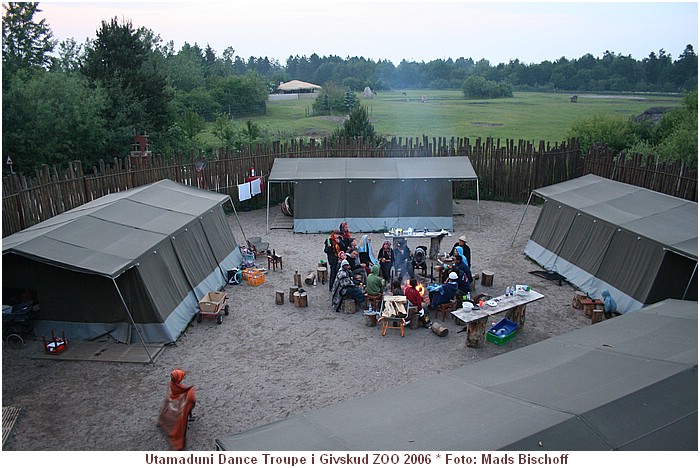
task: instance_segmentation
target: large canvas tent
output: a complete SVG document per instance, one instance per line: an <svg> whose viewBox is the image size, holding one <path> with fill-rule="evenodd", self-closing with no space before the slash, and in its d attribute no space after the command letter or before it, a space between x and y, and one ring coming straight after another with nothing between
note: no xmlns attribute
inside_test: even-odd
<svg viewBox="0 0 700 468"><path fill-rule="evenodd" d="M351 230L357 232L376 232L396 227L420 229L427 228L432 231L453 230L452 181L475 181L478 199L478 178L468 157L413 157L402 158L276 158L268 180L268 228L269 224L269 185L273 183L293 182L295 186L293 199L294 231L300 233L315 233L332 231L343 221L347 221Z"/></svg>
<svg viewBox="0 0 700 468"><path fill-rule="evenodd" d="M593 175L586 176L535 190L534 194L545 200L536 225L525 249L526 255L548 270L555 271L592 297L600 298L603 290L609 290L617 303L618 311L623 313L668 298L697 300L697 203Z"/></svg>
<svg viewBox="0 0 700 468"><path fill-rule="evenodd" d="M698 451L698 373L698 303L693 301L666 300L635 312L609 320L426 378L318 409L298 414L242 432L219 435L215 441L217 448L226 451L387 451L506 451L537 452L538 460L546 450L554 457L572 451ZM401 405L419 401L408 410ZM425 403L424 395L436 396Z"/></svg>
<svg viewBox="0 0 700 468"><path fill-rule="evenodd" d="M222 205L231 199L227 196L194 188L168 180L162 180L152 184L104 196L3 239L3 304L7 301L11 291L30 291L40 305L37 333L49 336L52 329L74 340L88 340L108 335L121 342L165 343L174 342L194 316L198 302L207 292L219 290L226 282L227 270L240 266L242 254L227 223Z"/></svg>

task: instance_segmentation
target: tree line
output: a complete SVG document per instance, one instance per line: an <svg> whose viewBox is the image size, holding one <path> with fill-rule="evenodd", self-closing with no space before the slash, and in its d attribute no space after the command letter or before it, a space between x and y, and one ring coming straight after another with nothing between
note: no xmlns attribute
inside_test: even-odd
<svg viewBox="0 0 700 468"><path fill-rule="evenodd" d="M463 89L466 97L480 88L492 95L508 95L511 89L546 91L575 90L629 92L680 92L697 89L697 57L691 44L675 59L663 49L641 60L607 51L599 58L589 53L578 59L561 59L526 65L517 60L493 65L486 59L475 61L471 58L439 59L427 62L373 60L362 57L317 56L289 56L284 64L267 57L240 58L230 46L220 53L209 46L185 43L179 50L149 29L134 26L129 20L103 19L94 37L81 44L72 39L57 42L48 24L33 17L40 11L38 2L9 2L3 4L3 157L11 157L16 171L32 172L42 166L81 160L86 168L97 164L99 160L127 155L135 134L148 133L154 150L166 154L185 154L197 144L197 135L208 127L224 146L239 146L259 141L262 131L253 123L237 124L248 116L264 114L267 96L280 82L298 79L344 90L345 101L347 91L358 92L368 86L376 91L414 88Z"/></svg>

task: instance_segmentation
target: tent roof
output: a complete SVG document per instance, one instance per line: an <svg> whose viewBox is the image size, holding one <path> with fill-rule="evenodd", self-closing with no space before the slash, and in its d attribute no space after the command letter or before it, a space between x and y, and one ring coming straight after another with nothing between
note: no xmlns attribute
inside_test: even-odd
<svg viewBox="0 0 700 468"><path fill-rule="evenodd" d="M697 349L698 302L666 300L652 306L586 327L421 380L297 415L246 431L216 438L216 445L223 450L365 450L433 450L590 451L619 450L697 450ZM424 395L441 395L426 404L414 404L410 411L396 408Z"/></svg>
<svg viewBox="0 0 700 468"><path fill-rule="evenodd" d="M162 180L155 183L120 192L107 195L49 219L3 239L2 246L3 255L13 253L72 270L116 277L132 266L143 253L151 250L164 239L188 225L198 217L228 200L229 196L189 187L170 180Z"/></svg>
<svg viewBox="0 0 700 468"><path fill-rule="evenodd" d="M534 193L547 200L552 200L666 246L671 250L697 260L697 250L698 204L696 203L643 188L615 181L590 174L575 179L534 190Z"/></svg>
<svg viewBox="0 0 700 468"><path fill-rule="evenodd" d="M276 158L268 180L274 182L311 180L347 179L352 180L367 179L371 180L386 179L438 179L461 180L477 180L477 176L468 157L414 157L410 158Z"/></svg>
<svg viewBox="0 0 700 468"><path fill-rule="evenodd" d="M288 82L282 83L278 86L278 90L287 91L291 91L303 89L322 89L322 87L318 85L310 83L297 80L292 80Z"/></svg>

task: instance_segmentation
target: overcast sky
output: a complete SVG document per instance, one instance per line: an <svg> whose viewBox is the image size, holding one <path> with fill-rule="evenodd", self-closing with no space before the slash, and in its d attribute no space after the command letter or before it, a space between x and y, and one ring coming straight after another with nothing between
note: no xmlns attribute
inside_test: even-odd
<svg viewBox="0 0 700 468"><path fill-rule="evenodd" d="M221 2L40 2L39 8L43 10L35 19L45 18L56 39L75 38L79 43L94 37L103 20L114 18L130 20L134 27L145 27L160 35L165 42L173 41L177 51L186 42L205 48L208 43L219 57L229 45L245 60L250 56L277 59L283 66L290 55L359 56L374 60L387 59L398 65L402 59L418 62L460 57L488 60L493 65L516 59L527 64L562 58L579 58L587 53L600 58L607 50L640 60L662 49L676 59L690 43L697 52L698 27L698 2L481 2L459 1L434 2L418 1L344 1L338 0L273 2L265 0Z"/></svg>

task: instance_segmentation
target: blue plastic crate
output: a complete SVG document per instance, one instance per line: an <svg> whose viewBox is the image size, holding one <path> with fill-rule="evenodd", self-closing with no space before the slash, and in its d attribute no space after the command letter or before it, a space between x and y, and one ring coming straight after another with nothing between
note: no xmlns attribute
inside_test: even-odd
<svg viewBox="0 0 700 468"><path fill-rule="evenodd" d="M506 343L514 338L518 327L516 323L506 318L505 317L487 331L486 336L487 341L494 343L500 346Z"/></svg>

